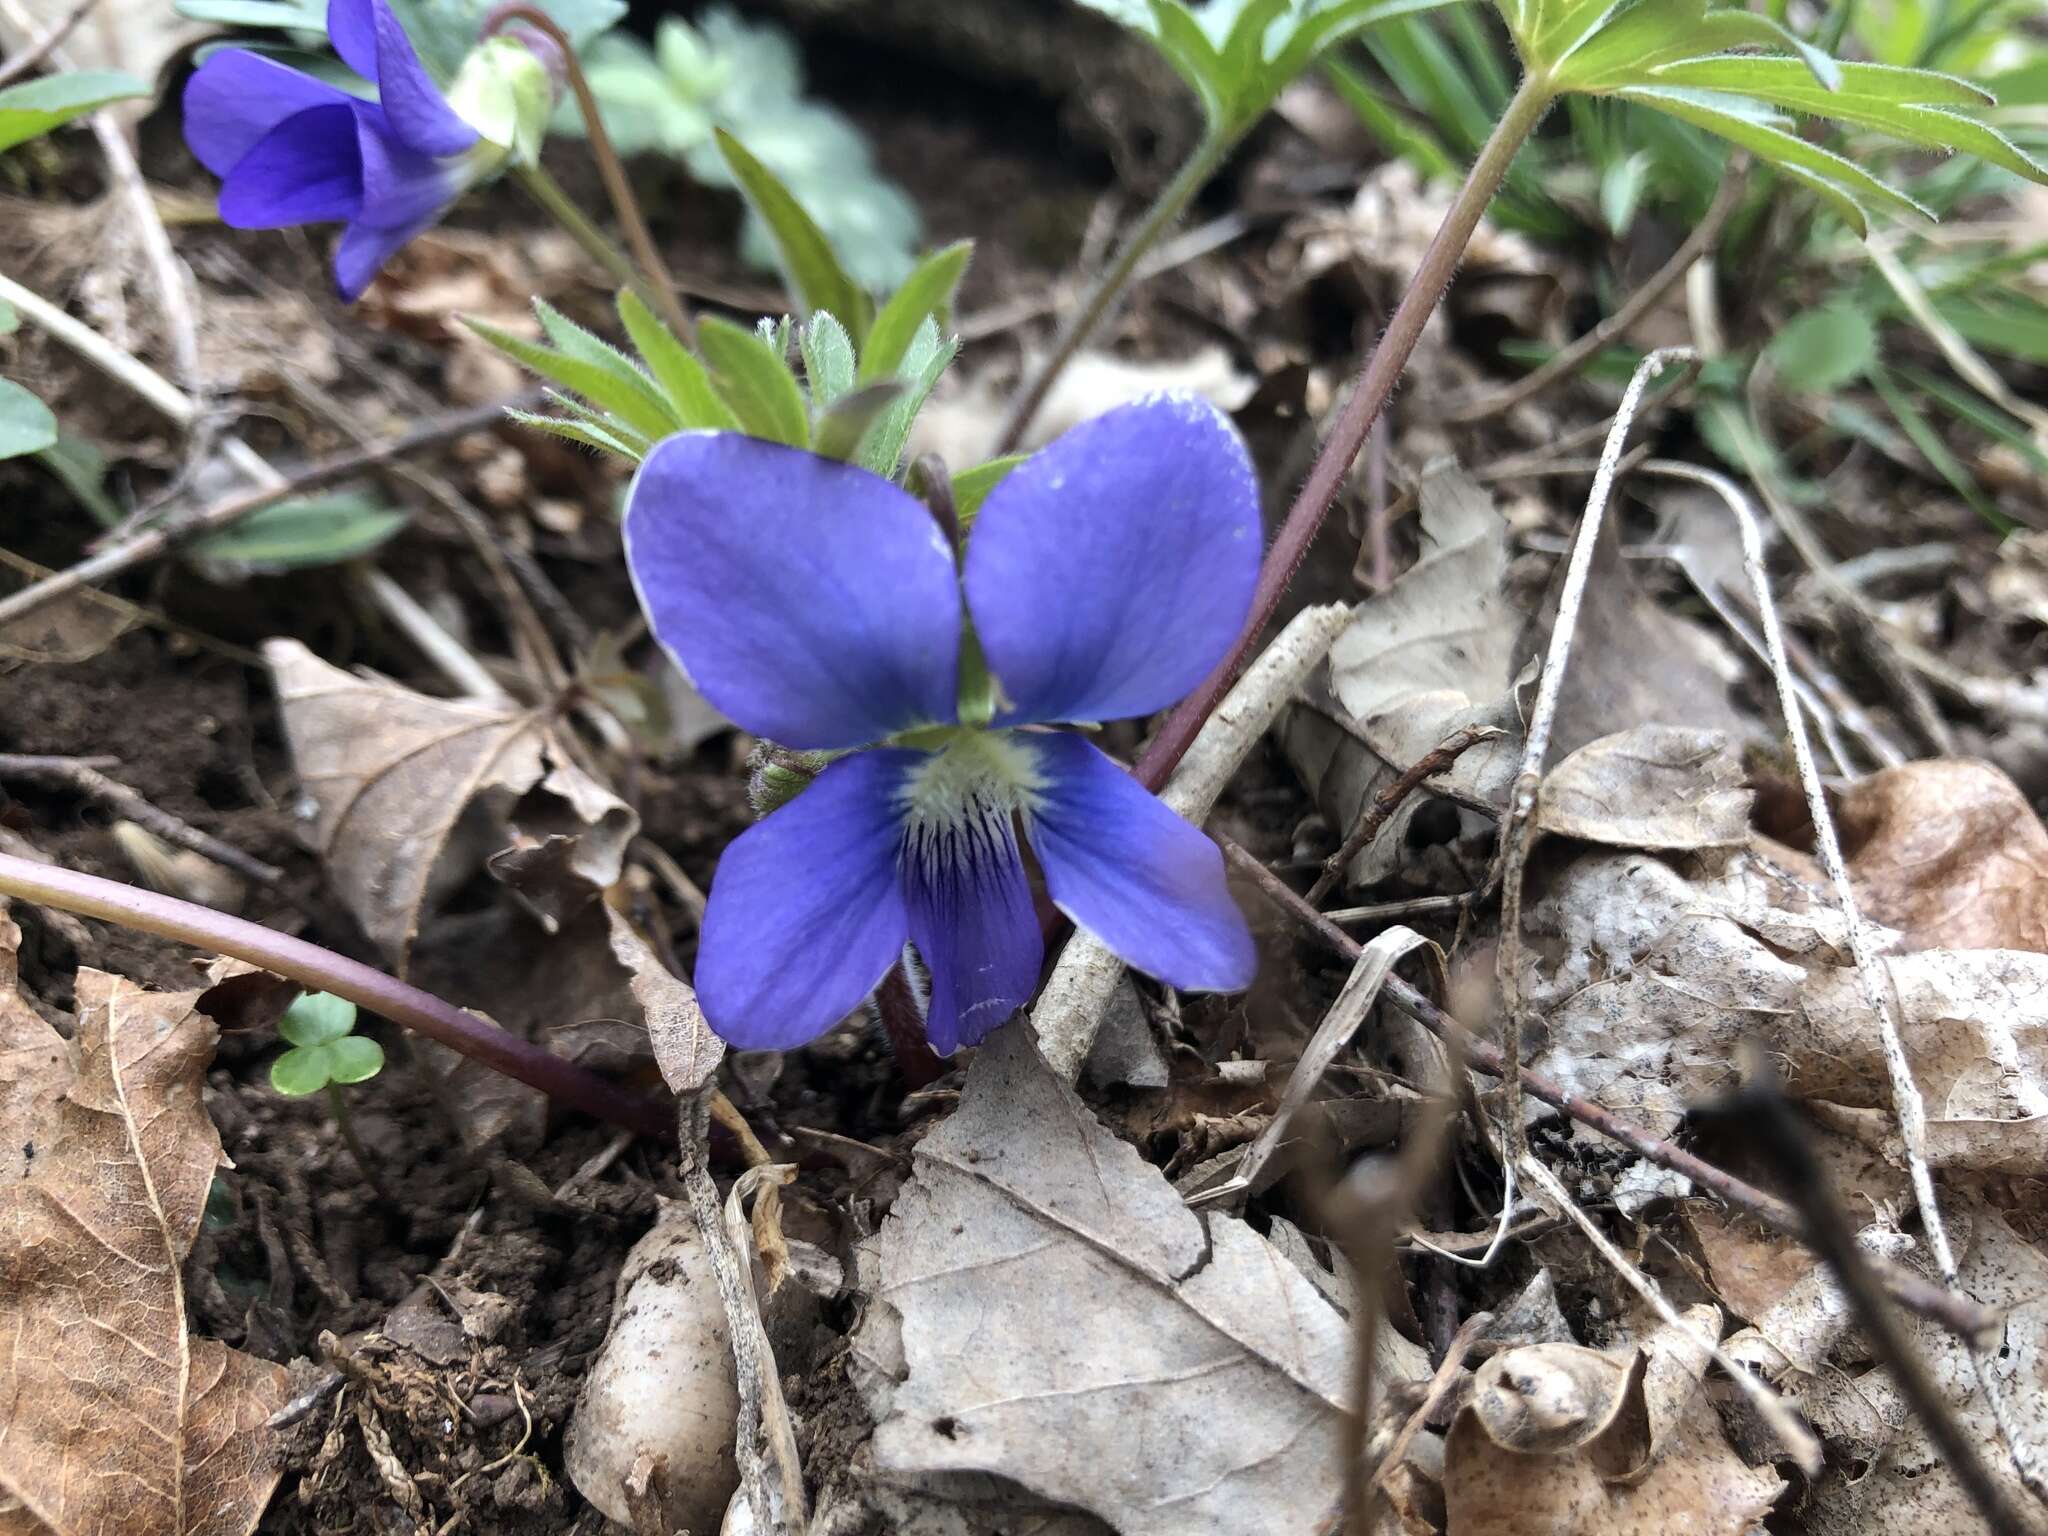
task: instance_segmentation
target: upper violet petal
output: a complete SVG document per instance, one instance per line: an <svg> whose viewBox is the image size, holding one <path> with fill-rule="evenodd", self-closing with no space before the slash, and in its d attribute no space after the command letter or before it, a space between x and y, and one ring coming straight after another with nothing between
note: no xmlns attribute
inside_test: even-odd
<svg viewBox="0 0 2048 1536"><path fill-rule="evenodd" d="M1221 851L1202 831L1177 815L1093 746L1075 735L1033 733L1018 737L1037 753L1043 782L1025 826L1055 905L1133 967L1183 990L1229 991L1248 986L1257 967L1257 951L1247 924L1228 891Z"/></svg>
<svg viewBox="0 0 2048 1536"><path fill-rule="evenodd" d="M419 56L398 18L383 0L330 0L328 15L329 40L347 65L378 87L379 100L390 119L392 132L408 147L425 155L456 155L476 144L479 134L453 110Z"/></svg>
<svg viewBox="0 0 2048 1536"><path fill-rule="evenodd" d="M904 848L901 869L912 939L931 976L926 1032L931 1047L943 1057L978 1041L1032 998L1043 955L1043 940L1009 813L991 807L971 807L953 827L914 833Z"/></svg>
<svg viewBox="0 0 2048 1536"><path fill-rule="evenodd" d="M286 120L314 108L346 104L351 99L340 90L249 50L227 49L213 55L190 76L182 96L183 132L194 155L211 173L224 177L261 141Z"/></svg>
<svg viewBox="0 0 2048 1536"><path fill-rule="evenodd" d="M219 197L220 217L230 228L265 229L354 217L362 202L362 169L351 108L346 105L317 106L283 121L244 155L224 178Z"/></svg>
<svg viewBox="0 0 2048 1536"><path fill-rule="evenodd" d="M1100 721L1150 714L1187 694L1225 653L1247 617L1263 548L1258 491L1248 454L1233 426L1212 405L1187 395L1160 395L1123 406L1068 431L1011 472L990 494L974 522L964 567L966 597L987 661L1011 706L1005 721Z"/></svg>
<svg viewBox="0 0 2048 1536"><path fill-rule="evenodd" d="M900 955L910 927L896 871L902 825L895 795L922 754L884 749L832 762L807 789L730 843L719 861L702 923L694 980L699 1001L714 1032L742 1049L791 1049L821 1035L862 1002Z"/></svg>
<svg viewBox="0 0 2048 1536"><path fill-rule="evenodd" d="M834 749L864 745L915 725L950 722L956 717L960 603L948 541L924 507L892 483L852 466L728 431L670 436L649 453L629 491L625 527L628 567L653 631L709 701L747 731L799 749Z"/></svg>
<svg viewBox="0 0 2048 1536"><path fill-rule="evenodd" d="M465 184L461 162L417 152L392 132L388 113L373 103L352 102L362 166L362 218L367 223L389 229L413 226L423 219L433 221L459 196Z"/></svg>

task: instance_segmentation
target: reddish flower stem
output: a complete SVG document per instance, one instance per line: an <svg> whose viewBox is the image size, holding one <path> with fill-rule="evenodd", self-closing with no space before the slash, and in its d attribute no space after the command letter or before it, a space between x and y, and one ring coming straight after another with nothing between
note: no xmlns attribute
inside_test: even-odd
<svg viewBox="0 0 2048 1536"><path fill-rule="evenodd" d="M0 853L0 894L141 930L259 966L312 989L347 998L361 1008L433 1040L540 1091L553 1100L630 1130L660 1138L674 1137L677 1122L673 1105L636 1095L419 988L309 942L203 906L99 877Z"/></svg>
<svg viewBox="0 0 2048 1536"><path fill-rule="evenodd" d="M1554 98L1547 80L1532 76L1524 80L1478 156L1425 253L1380 342L1366 360L1263 565L1249 617L1235 644L1206 680L1175 708L1134 769L1147 788L1157 791L1164 784L1236 678L1274 614L1402 374L1426 324L1440 302L1485 211L1519 149L1535 129Z"/></svg>

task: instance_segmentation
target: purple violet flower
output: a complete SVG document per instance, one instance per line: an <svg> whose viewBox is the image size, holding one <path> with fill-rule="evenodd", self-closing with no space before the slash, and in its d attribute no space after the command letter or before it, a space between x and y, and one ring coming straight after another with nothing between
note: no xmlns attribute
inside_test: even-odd
<svg viewBox="0 0 2048 1536"><path fill-rule="evenodd" d="M1257 962L1253 940L1227 889L1220 850L1079 734L1040 727L1149 715L1194 688L1235 639L1249 609L1262 549L1257 488L1243 443L1223 415L1195 398L1162 395L1117 409L1066 433L1003 478L980 508L961 565L931 512L893 483L843 463L728 432L677 434L646 458L630 492L625 527L629 566L654 632L711 701L744 728L786 746L838 754L809 787L732 842L721 859L701 929L696 991L714 1031L741 1048L791 1048L819 1036L862 1002L911 940L931 975L927 1036L941 1054L977 1041L1031 997L1043 948L1017 839L1020 823L1058 907L1136 968L1186 990L1234 990L1249 984ZM978 657L999 690L989 709Z"/></svg>
<svg viewBox="0 0 2048 1536"><path fill-rule="evenodd" d="M210 56L190 78L183 96L185 137L196 158L222 179L219 214L230 227L260 229L339 220L347 225L334 259L341 297L355 301L398 249L438 221L467 188L493 174L532 136L535 110L543 122L552 94L541 62L510 38L490 39L474 53L448 94L434 82L385 0L329 0L329 40L344 63L377 89L377 100L364 100L253 51L228 48Z"/></svg>

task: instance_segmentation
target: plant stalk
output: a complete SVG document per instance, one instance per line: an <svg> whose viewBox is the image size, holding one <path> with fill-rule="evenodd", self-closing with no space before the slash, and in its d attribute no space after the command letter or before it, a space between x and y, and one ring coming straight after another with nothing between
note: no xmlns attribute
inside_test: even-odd
<svg viewBox="0 0 2048 1536"><path fill-rule="evenodd" d="M342 996L365 1010L429 1038L540 1091L556 1101L636 1132L665 1138L675 1133L671 1106L633 1094L423 990L309 942L221 912L144 889L0 853L0 894L147 932L250 963L299 983L304 989Z"/></svg>
<svg viewBox="0 0 2048 1536"><path fill-rule="evenodd" d="M1235 644L1202 685L1176 706L1133 770L1147 787L1156 791L1167 779L1229 687L1273 615L1343 485L1351 467L1398 382L1426 324L1440 302L1480 220L1513 161L1555 98L1547 77L1525 76L1454 198L1376 348L1366 360L1263 565L1248 619Z"/></svg>
<svg viewBox="0 0 2048 1536"><path fill-rule="evenodd" d="M999 456L1014 452L1063 369L1098 326L1128 284L1145 255L1170 230L1242 136L1209 131L1156 198L1135 230L1127 237L1110 266L1099 277L1073 321L1063 330L1046 362L1013 407L995 452Z"/></svg>
<svg viewBox="0 0 2048 1536"><path fill-rule="evenodd" d="M572 41L554 19L536 5L523 3L505 7L496 13L491 30L499 31L514 20L530 25L547 37L558 49L586 131L588 141L610 199L647 286L633 285L686 345L694 340L693 326L665 264L656 247L618 155L611 142L596 101ZM559 220L562 216L560 207L546 204ZM581 241L583 236L571 227L570 233ZM562 206L574 207L563 197Z"/></svg>
<svg viewBox="0 0 2048 1536"><path fill-rule="evenodd" d="M325 1087L330 1111L344 1142L363 1177L381 1201L396 1212L399 1204L394 1194L383 1181L358 1137L343 1093L339 1085L330 1080Z"/></svg>

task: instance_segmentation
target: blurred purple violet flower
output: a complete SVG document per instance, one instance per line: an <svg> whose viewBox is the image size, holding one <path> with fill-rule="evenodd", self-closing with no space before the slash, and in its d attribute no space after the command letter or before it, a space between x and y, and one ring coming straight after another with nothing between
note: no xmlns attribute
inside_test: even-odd
<svg viewBox="0 0 2048 1536"><path fill-rule="evenodd" d="M330 42L343 62L377 90L369 101L250 50L226 49L211 55L190 78L183 96L185 137L196 158L222 179L220 215L232 227L257 229L335 221L347 225L335 256L335 277L343 299L356 300L396 250L437 222L462 193L515 160L534 156L557 90L545 62L514 36L492 37L472 52L445 94L432 78L385 0L330 0L327 19Z"/></svg>
<svg viewBox="0 0 2048 1536"><path fill-rule="evenodd" d="M677 434L648 455L631 489L625 523L629 566L653 629L708 699L744 728L788 747L838 754L806 790L733 841L721 858L701 930L695 987L713 1030L740 1048L791 1048L818 1036L860 1004L912 941L932 977L926 1034L942 1055L977 1041L1030 998L1043 946L1017 838L1020 824L1058 907L1136 968L1184 990L1234 990L1248 985L1257 961L1251 934L1228 893L1220 850L1079 734L1042 727L1145 715L1170 705L1208 674L1246 620L1262 549L1258 493L1244 444L1220 413L1195 398L1158 395L1072 429L1008 474L982 504L960 565L933 514L897 485L853 466L728 432Z"/></svg>

